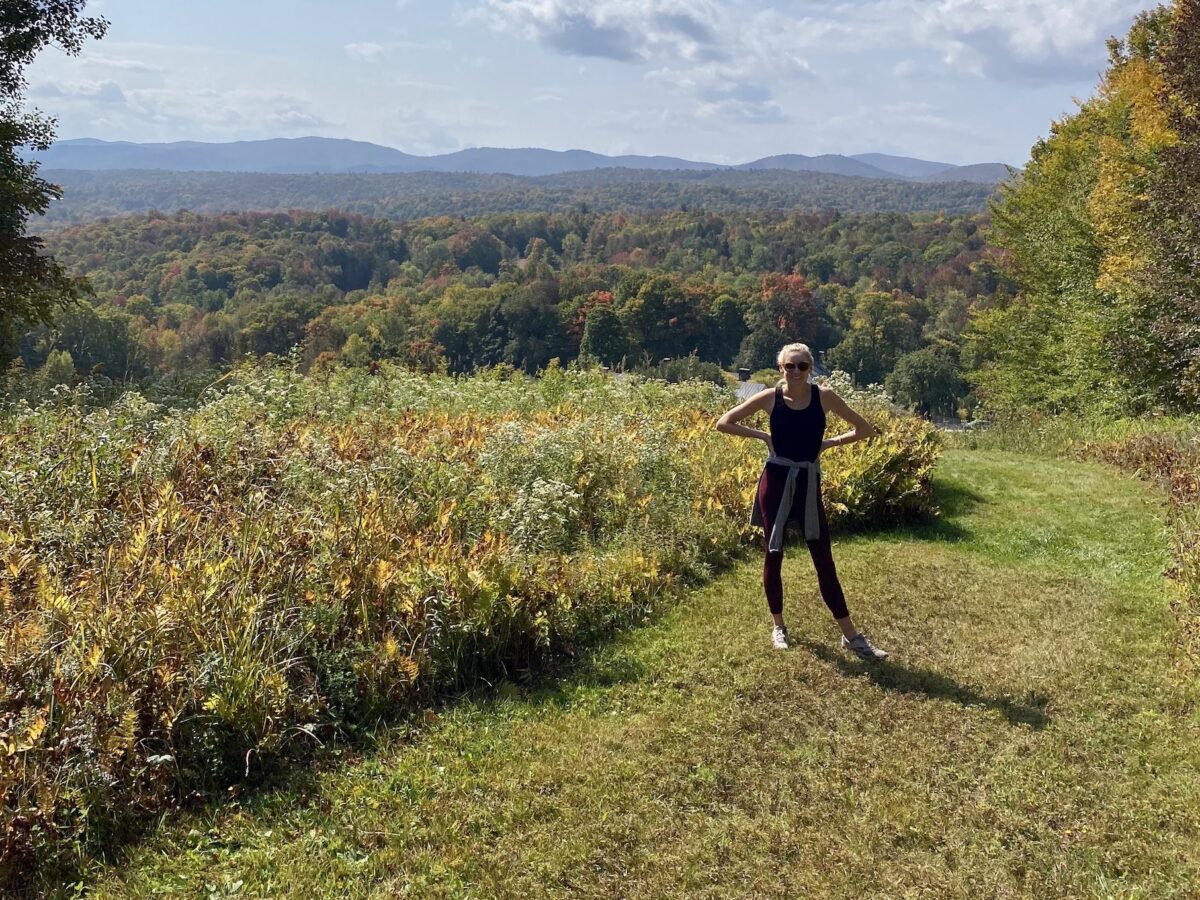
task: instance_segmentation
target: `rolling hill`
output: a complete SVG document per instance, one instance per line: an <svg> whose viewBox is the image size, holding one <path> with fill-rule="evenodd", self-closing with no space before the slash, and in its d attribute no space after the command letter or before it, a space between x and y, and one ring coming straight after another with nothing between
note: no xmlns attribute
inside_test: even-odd
<svg viewBox="0 0 1200 900"><path fill-rule="evenodd" d="M613 167L535 177L457 172L299 174L248 172L140 170L42 170L42 175L63 188L64 193L33 226L38 231L120 215L183 210L199 213L336 209L399 220L441 215L472 216L503 212L534 212L702 209L717 213L740 208L777 211L837 209L847 213L939 211L959 215L983 210L994 191L994 185L964 182L930 183L908 179L867 178L783 169L654 170Z"/></svg>
<svg viewBox="0 0 1200 900"><path fill-rule="evenodd" d="M109 142L89 138L60 141L44 152L32 155L47 169L97 171L126 170L166 170L186 172L254 172L275 174L358 173L392 174L426 172L498 174L537 177L612 168L661 171L782 170L889 180L965 181L995 184L1008 178L1008 167L998 164L963 166L878 154L805 156L797 153L771 156L734 166L663 156L610 156L579 149L560 151L537 148L472 148L435 156L419 156L367 142L319 137L303 137L221 143L186 142L160 143Z"/></svg>

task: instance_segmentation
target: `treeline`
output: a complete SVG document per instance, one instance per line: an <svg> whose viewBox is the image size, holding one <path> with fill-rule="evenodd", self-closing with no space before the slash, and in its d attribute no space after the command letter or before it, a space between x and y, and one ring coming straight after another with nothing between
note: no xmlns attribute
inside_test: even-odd
<svg viewBox="0 0 1200 900"><path fill-rule="evenodd" d="M203 216L151 214L76 227L46 236L49 251L95 287L94 301L64 311L54 328L33 328L10 351L25 369L57 382L90 372L121 380L208 371L247 356L288 353L298 344L305 365L367 364L387 357L417 369L462 372L502 363L534 373L556 357L565 362L584 354L603 363L629 368L684 357L718 366L772 367L779 345L803 339L862 383L889 382L901 397L924 410L950 414L972 402L963 380L960 335L973 309L1007 304L1010 288L983 233L983 217L814 214L508 214L468 219L445 217L400 223L341 212Z"/></svg>
<svg viewBox="0 0 1200 900"><path fill-rule="evenodd" d="M184 209L197 212L316 210L334 208L371 216L404 219L449 215L470 217L503 212L640 211L687 209L724 213L749 210L838 209L850 213L937 211L960 215L982 211L995 189L989 185L955 182L929 184L788 171L660 171L612 169L538 177L460 173L282 175L250 173L143 171L98 172L63 170L46 171L46 177L64 187L64 194L35 225L40 230L115 216Z"/></svg>
<svg viewBox="0 0 1200 900"><path fill-rule="evenodd" d="M994 408L1124 416L1154 411L1194 411L1200 408L1200 0L1180 0L1140 15L1125 40L1110 40L1110 61L1095 97L1082 104L1078 112L1054 124L1049 138L1035 146L1022 183L1005 188L994 211L996 243L1007 249L1008 273L1022 286L1019 295L979 315L970 334L981 368L975 376L982 395Z"/></svg>

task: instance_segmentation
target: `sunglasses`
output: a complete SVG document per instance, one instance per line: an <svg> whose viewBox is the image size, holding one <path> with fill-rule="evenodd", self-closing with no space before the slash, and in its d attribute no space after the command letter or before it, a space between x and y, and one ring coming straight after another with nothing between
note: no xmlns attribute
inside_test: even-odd
<svg viewBox="0 0 1200 900"><path fill-rule="evenodd" d="M807 362L794 363L788 362L783 364L784 371L806 371L811 367L811 363Z"/></svg>

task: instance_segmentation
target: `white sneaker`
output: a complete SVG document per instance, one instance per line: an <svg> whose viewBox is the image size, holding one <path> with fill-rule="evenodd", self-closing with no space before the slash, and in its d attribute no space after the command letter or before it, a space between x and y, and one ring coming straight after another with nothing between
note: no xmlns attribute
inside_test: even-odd
<svg viewBox="0 0 1200 900"><path fill-rule="evenodd" d="M772 632L772 644L775 649L785 650L789 648L788 638L788 634L786 626L774 626Z"/></svg>
<svg viewBox="0 0 1200 900"><path fill-rule="evenodd" d="M881 660L889 657L887 652L874 646L864 634L859 633L852 639L848 639L843 636L841 640L841 647L856 654L861 658L869 660Z"/></svg>

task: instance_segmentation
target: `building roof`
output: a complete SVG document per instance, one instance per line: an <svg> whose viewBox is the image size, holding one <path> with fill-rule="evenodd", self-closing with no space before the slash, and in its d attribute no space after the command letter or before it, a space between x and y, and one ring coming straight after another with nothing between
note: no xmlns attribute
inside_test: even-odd
<svg viewBox="0 0 1200 900"><path fill-rule="evenodd" d="M749 381L739 383L736 393L739 401L743 401L753 396L766 388L766 386L758 382Z"/></svg>

